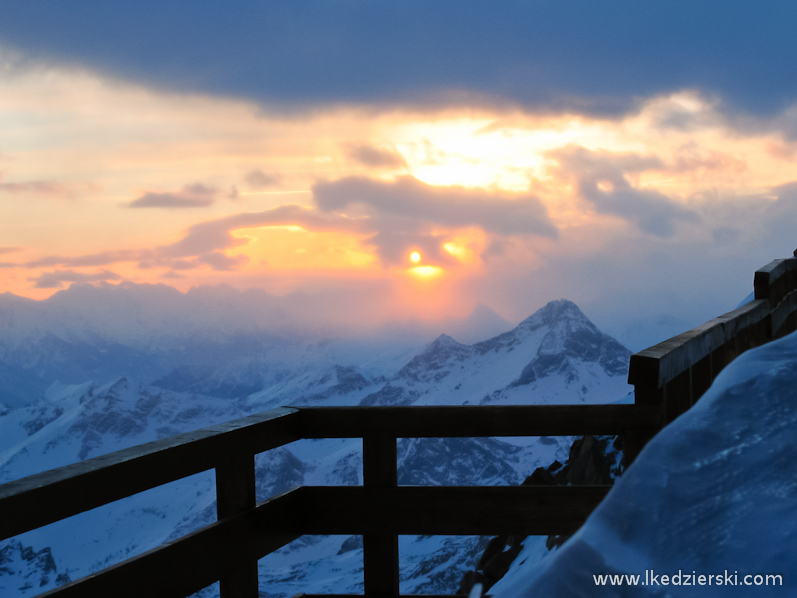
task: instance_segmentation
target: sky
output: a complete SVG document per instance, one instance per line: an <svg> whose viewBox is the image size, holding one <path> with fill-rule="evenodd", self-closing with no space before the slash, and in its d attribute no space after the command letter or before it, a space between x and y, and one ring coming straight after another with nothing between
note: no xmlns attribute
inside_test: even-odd
<svg viewBox="0 0 797 598"><path fill-rule="evenodd" d="M240 290L256 287L280 296L298 292L315 298L315 308L360 325L466 316L481 304L516 322L552 299L570 298L598 323L610 327L638 318L671 315L693 325L733 308L751 289L754 269L797 248L797 104L795 3L722 1L649 3L534 0L485 2L458 0L379 2L369 0L109 3L93 0L5 3L0 11L0 290L40 301L74 284L166 284L184 292L194 286L226 284Z"/></svg>

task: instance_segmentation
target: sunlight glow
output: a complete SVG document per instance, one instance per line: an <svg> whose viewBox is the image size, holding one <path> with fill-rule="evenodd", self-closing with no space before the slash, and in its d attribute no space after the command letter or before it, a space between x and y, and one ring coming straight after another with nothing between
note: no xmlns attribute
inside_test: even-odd
<svg viewBox="0 0 797 598"><path fill-rule="evenodd" d="M377 265L377 257L361 246L359 237L344 232L332 231L311 231L295 225L278 225L236 230L231 233L233 237L248 240L246 244L228 251L227 255L231 257L242 255L249 259L246 269L288 270L328 269L335 270L343 269L370 270Z"/></svg>
<svg viewBox="0 0 797 598"><path fill-rule="evenodd" d="M414 275L421 278L432 278L436 277L440 275L444 272L443 268L436 266L418 266L410 269L409 271Z"/></svg>
<svg viewBox="0 0 797 598"><path fill-rule="evenodd" d="M422 260L421 255L419 252L415 251L410 254L410 260L414 263L418 263Z"/></svg>
<svg viewBox="0 0 797 598"><path fill-rule="evenodd" d="M443 248L446 252L455 257L460 261L468 261L471 257L473 252L464 247L452 242L448 242L443 245Z"/></svg>

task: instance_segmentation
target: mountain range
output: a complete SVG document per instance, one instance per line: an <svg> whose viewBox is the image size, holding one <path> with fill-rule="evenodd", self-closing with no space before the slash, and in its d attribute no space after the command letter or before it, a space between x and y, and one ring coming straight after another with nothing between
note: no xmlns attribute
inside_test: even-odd
<svg viewBox="0 0 797 598"><path fill-rule="evenodd" d="M88 323L83 319L61 321L50 313L37 320L25 310L42 306L1 301L7 334L0 343L0 445L0 483L119 449L283 405L409 405L602 403L624 401L630 389L626 382L629 350L597 329L574 303L561 299L550 303L510 330L469 345L444 334L416 351L412 343L370 338L357 345L334 339L269 332L254 325L250 331L218 325L200 330L162 318L163 327ZM214 482L209 471L129 498L0 543L0 592L4 597L31 596L173 539L215 520ZM399 484L458 485L517 484L538 467L566 460L572 438L543 437L524 439L401 439L398 452ZM260 582L274 596L291 596L302 591L348 593L362 591L362 551L359 537L304 537L260 561ZM354 439L305 440L257 456L258 501L300 484L362 484L361 441ZM465 570L471 569L486 545L483 537L401 537L400 541L402 592L454 593ZM128 298L121 302L132 320L150 309ZM102 303L83 288L87 305ZM218 591L211 587L200 594L213 597ZM105 322L111 315L98 312L98 321Z"/></svg>

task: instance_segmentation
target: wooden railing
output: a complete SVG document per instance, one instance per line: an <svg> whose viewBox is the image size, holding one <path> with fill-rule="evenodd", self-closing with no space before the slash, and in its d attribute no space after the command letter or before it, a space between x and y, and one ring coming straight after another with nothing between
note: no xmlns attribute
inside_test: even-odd
<svg viewBox="0 0 797 598"><path fill-rule="evenodd" d="M797 308L797 259L779 260L758 271L755 278L756 301L631 357L629 380L636 388L636 403L628 405L560 406L474 406L282 408L131 448L31 476L0 486L0 540L5 539L160 485L211 469L215 470L218 521L178 539L41 595L67 597L187 596L219 580L222 598L254 598L258 596L257 560L306 533L363 535L365 597L398 597L398 535L453 534L569 534L576 531L609 490L609 486L419 487L397 486L397 438L428 437L480 437L605 434L623 434L627 459L631 460L654 433L696 401L724 365L741 352L795 328ZM343 487L300 487L256 505L254 455L305 438L363 438L363 485Z"/></svg>
<svg viewBox="0 0 797 598"><path fill-rule="evenodd" d="M754 278L754 300L693 329L632 355L629 370L629 383L635 385L635 404L656 406L661 408L665 425L690 408L705 392L722 369L742 352L784 335L797 329L797 257L773 261L756 272ZM645 431L633 431L624 444L628 456L632 459L650 438Z"/></svg>

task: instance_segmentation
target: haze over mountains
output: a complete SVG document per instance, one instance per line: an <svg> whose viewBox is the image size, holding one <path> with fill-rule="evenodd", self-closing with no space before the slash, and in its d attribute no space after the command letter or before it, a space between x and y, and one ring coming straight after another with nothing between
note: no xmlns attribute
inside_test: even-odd
<svg viewBox="0 0 797 598"><path fill-rule="evenodd" d="M255 289L240 292L228 286L200 287L183 293L164 285L141 285L122 283L118 285L74 285L44 301L33 301L7 293L0 295L0 402L10 406L22 405L39 396L54 381L79 384L87 380L108 381L113 377L130 376L147 383L168 375L180 366L197 366L204 369L245 368L251 361L268 362L271 375L285 371L293 373L311 363L313 368L338 363L357 363L378 373L390 372L443 330L471 343L507 330L511 325L486 307L479 308L469 317L430 324L419 322L375 328L352 328L348 323L335 326L312 316L319 313L317 298L299 292L280 298Z"/></svg>
<svg viewBox="0 0 797 598"><path fill-rule="evenodd" d="M601 403L624 400L630 389L626 382L629 350L597 329L573 302L553 301L514 328L469 345L444 334L417 350L418 332L399 338L374 336L356 341L288 333L264 320L247 322L247 311L259 296L216 288L182 296L185 303L163 313L141 298L173 293L163 288L131 286L127 289L82 287L38 304L6 296L0 302L3 326L0 428L0 482L281 405L347 405ZM144 493L0 544L0 588L4 596L29 596L138 553L215 520L215 502L212 475L205 473ZM566 460L571 439L544 437L527 439L403 439L399 445L399 484L516 485L537 467ZM362 587L362 552L358 537L313 537L300 540L261 561L261 581L275 596L290 596L301 591L358 592ZM258 500L302 484L357 484L362 482L360 440L302 441L261 455L257 459ZM464 571L473 567L484 544L477 537L401 537L403 592L454 592ZM211 326L191 326L211 313L224 315ZM501 322L485 311L477 315L486 329Z"/></svg>

